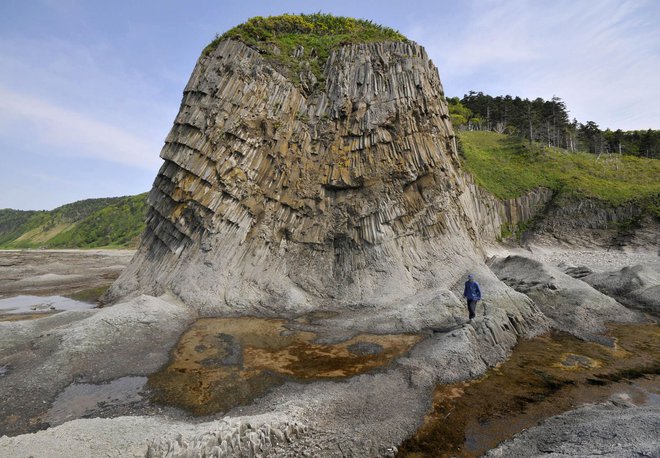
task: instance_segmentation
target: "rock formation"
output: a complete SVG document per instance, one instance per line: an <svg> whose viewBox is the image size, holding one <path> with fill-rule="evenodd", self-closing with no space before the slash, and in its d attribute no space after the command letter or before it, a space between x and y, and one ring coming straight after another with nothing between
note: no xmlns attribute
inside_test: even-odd
<svg viewBox="0 0 660 458"><path fill-rule="evenodd" d="M575 410L553 417L501 444L483 456L489 458L517 458L607 456L614 457L657 456L660 452L660 441L656 432L660 426L660 414L655 406L636 406L626 399L613 396L613 400L607 403L594 405L587 405Z"/></svg>
<svg viewBox="0 0 660 458"><path fill-rule="evenodd" d="M630 307L640 309L656 315L660 315L660 263L650 263L624 267L620 270L600 273L590 273L581 279L596 289L607 295L615 298L620 302Z"/></svg>
<svg viewBox="0 0 660 458"><path fill-rule="evenodd" d="M386 42L345 45L332 52L324 66L324 83L310 87L297 85L253 49L239 41L226 40L200 58L185 89L182 105L161 154L164 161L150 195L147 229L135 258L110 292L110 299L143 293L158 295L169 290L200 309L259 310L303 310L324 299L340 303L394 301L442 283L451 284L473 263L483 259L474 215L479 211L463 208L470 190L461 172L438 73L421 46L411 42Z"/></svg>
<svg viewBox="0 0 660 458"><path fill-rule="evenodd" d="M517 225L546 204L551 194L543 189L503 204L479 189L461 170L438 73L421 46L405 40L337 45L319 62L319 53L298 47L285 57L298 62L293 73L241 40L220 39L202 54L186 87L181 108L162 151L163 163L150 194L147 227L136 255L107 294L111 307L59 315L26 323L0 323L0 379L1 411L8 420L0 425L11 435L33 430L60 392L73 383L106 383L126 375L149 375L162 365L181 332L202 315L263 315L287 318L290 326L317 334L319 342L338 342L360 333L417 333L426 337L407 354L381 370L338 381L287 382L247 405L231 409L222 420L203 422L180 421L144 407L139 416L74 420L34 434L0 438L1 454L63 452L83 456L112 449L123 455L175 456L272 454L278 456L391 456L401 442L414 433L428 409L430 396L437 383L455 382L477 376L505 358L519 339L540 334L553 326L590 338L610 319L631 321L637 316L582 282L533 260L517 257L485 265L485 244L499 236L501 224ZM462 296L464 274L474 272L485 292L475 320L468 324ZM324 309L333 313L302 315L307 311ZM18 420L9 417L22 409L27 413ZM273 56L284 51L270 47Z"/></svg>
<svg viewBox="0 0 660 458"><path fill-rule="evenodd" d="M571 277L557 269L530 258L518 255L511 255L504 258L494 258L489 261L489 266L498 278L512 288L524 294L533 300L545 315L553 321L553 327L564 331L586 340L599 340L597 334L604 332L606 322L634 322L640 320L639 315L621 305L617 301L593 288L589 284Z"/></svg>

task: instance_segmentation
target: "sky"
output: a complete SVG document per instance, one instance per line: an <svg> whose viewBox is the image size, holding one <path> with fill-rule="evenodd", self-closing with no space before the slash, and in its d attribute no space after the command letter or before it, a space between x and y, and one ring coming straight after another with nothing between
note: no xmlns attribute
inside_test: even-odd
<svg viewBox="0 0 660 458"><path fill-rule="evenodd" d="M437 67L447 96L461 96L474 89L488 94L550 99L555 95L563 98L572 116L581 122L594 121L603 129L660 129L660 0L466 0L352 1L278 0L205 1L189 0L1 0L0 11L0 208L49 209L81 199L137 194L150 189L162 160L158 156L177 112L184 87L202 50L216 36L256 15L321 12L368 19L395 29L424 46Z"/></svg>

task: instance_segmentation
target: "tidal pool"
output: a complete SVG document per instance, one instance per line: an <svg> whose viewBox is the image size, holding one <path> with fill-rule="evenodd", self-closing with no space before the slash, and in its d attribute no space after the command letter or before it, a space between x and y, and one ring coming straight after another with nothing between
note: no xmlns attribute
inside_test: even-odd
<svg viewBox="0 0 660 458"><path fill-rule="evenodd" d="M96 417L105 408L131 404L142 400L141 392L146 382L146 377L123 377L104 384L95 384L75 383L70 385L58 395L44 419L51 427L75 419L90 416Z"/></svg>
<svg viewBox="0 0 660 458"><path fill-rule="evenodd" d="M42 296L20 295L13 297L0 299L0 321L10 321L39 318L47 315L63 311L72 310L81 310L93 308L96 305L60 296Z"/></svg>
<svg viewBox="0 0 660 458"><path fill-rule="evenodd" d="M658 404L660 389L660 326L653 324L639 325L614 325L609 327L610 345L585 342L564 333L553 333L520 343L514 350L509 360L490 370L481 379L449 385L439 385L435 391L432 408L419 431L399 448L399 457L476 457L524 429L534 426L544 419L575 408L582 404L605 401L614 393L627 392L637 404Z"/></svg>
<svg viewBox="0 0 660 458"><path fill-rule="evenodd" d="M172 353L170 363L147 378L153 402L184 408L195 415L207 415L227 411L239 405L246 405L272 388L288 380L305 381L328 379L338 379L360 374L385 365L406 352L423 337L413 334L391 335L362 334L339 343L331 344L315 343L316 333L287 328L287 321L281 320L244 317L246 318L208 318L199 320L183 334Z"/></svg>

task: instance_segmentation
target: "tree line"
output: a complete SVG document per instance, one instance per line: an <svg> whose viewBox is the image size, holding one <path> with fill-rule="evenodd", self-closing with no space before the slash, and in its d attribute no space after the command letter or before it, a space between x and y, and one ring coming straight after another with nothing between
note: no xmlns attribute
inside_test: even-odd
<svg viewBox="0 0 660 458"><path fill-rule="evenodd" d="M462 98L454 97L448 100L450 117L455 128L462 130L487 130L522 137L532 142L537 142L573 151L582 150L596 154L609 153L625 154L660 159L660 130L614 131L609 129L602 130L593 120L581 124L574 117L571 121L565 102L560 98L555 96L548 100L537 98L533 100L508 95L495 97L479 92L471 91Z"/></svg>

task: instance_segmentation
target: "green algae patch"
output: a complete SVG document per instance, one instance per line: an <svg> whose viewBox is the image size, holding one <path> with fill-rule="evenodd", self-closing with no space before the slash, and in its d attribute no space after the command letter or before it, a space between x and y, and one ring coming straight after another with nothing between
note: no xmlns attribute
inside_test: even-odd
<svg viewBox="0 0 660 458"><path fill-rule="evenodd" d="M534 426L545 419L588 403L605 401L614 393L627 392L637 404L643 404L660 392L660 326L653 324L643 325L616 325L609 328L610 346L581 341L565 333L553 333L520 343L515 349L510 359L487 372L481 379L436 387L432 408L426 417L423 425L414 436L401 445L399 457L477 457L524 429Z"/></svg>
<svg viewBox="0 0 660 458"><path fill-rule="evenodd" d="M196 415L206 415L227 411L236 406L248 404L254 399L288 380L302 381L335 380L361 374L386 365L406 352L420 340L421 336L412 334L394 335L362 334L339 343L331 344L315 343L316 333L288 329L284 320L253 318L207 318L196 321L182 336L172 352L170 363L147 379L153 402L182 408Z"/></svg>

